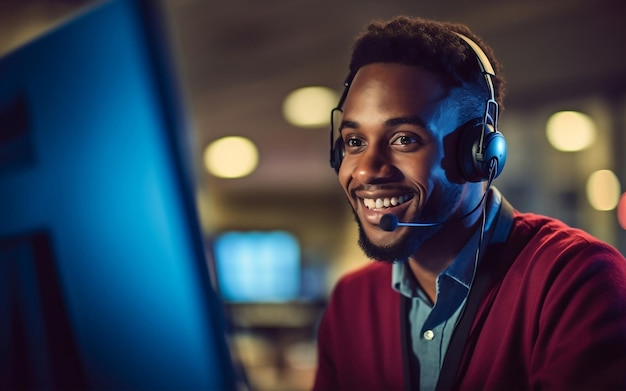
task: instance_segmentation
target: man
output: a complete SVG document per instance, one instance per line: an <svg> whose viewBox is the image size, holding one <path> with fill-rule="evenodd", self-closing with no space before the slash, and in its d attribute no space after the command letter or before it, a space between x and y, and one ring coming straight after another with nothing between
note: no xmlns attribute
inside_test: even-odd
<svg viewBox="0 0 626 391"><path fill-rule="evenodd" d="M504 166L507 151L503 135L497 131L498 105L503 99L503 81L499 74L500 66L490 49L465 26L400 16L388 22L373 22L355 44L344 94L338 106L343 115L331 130L331 160L359 225L361 249L375 261L343 277L336 285L318 331L318 362L314 390L397 390L408 389L517 390L626 389L626 260L615 249L552 218L515 211L490 184Z"/></svg>

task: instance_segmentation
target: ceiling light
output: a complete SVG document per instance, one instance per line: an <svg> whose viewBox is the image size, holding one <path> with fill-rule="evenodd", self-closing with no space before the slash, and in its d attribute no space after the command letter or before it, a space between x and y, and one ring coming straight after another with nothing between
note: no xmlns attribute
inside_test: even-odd
<svg viewBox="0 0 626 391"><path fill-rule="evenodd" d="M616 175L610 170L600 170L591 174L587 182L587 195L589 202L594 209L602 211L606 211L615 209L619 201L621 191L619 181Z"/></svg>
<svg viewBox="0 0 626 391"><path fill-rule="evenodd" d="M546 133L548 140L552 146L558 150L570 152L583 150L588 147L595 141L596 135L596 127L594 121L586 114L574 111L561 111L551 115L546 124Z"/></svg>
<svg viewBox="0 0 626 391"><path fill-rule="evenodd" d="M329 126L330 111L336 106L338 99L337 93L326 87L312 86L297 89L291 92L285 99L283 103L283 114L286 120L291 124L299 127L310 128L316 128Z"/></svg>
<svg viewBox="0 0 626 391"><path fill-rule="evenodd" d="M204 161L206 169L215 176L223 178L239 178L247 176L254 171L258 164L258 151L256 145L250 140L246 138L237 136L229 136L215 140L206 147L204 154Z"/></svg>

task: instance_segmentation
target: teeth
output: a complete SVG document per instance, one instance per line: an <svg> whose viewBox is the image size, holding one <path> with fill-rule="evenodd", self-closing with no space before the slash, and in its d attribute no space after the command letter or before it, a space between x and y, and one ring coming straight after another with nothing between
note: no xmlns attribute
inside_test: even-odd
<svg viewBox="0 0 626 391"><path fill-rule="evenodd" d="M412 195L405 195L403 196L387 198L367 199L363 199L365 206L369 209L377 209L386 208L399 205L407 201L412 198Z"/></svg>

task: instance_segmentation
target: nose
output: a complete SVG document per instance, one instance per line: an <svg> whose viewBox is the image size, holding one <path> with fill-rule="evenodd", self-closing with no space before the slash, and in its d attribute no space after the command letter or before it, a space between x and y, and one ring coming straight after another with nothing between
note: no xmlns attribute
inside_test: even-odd
<svg viewBox="0 0 626 391"><path fill-rule="evenodd" d="M399 175L399 170L394 166L390 157L385 151L373 148L369 148L360 155L358 162L353 171L353 177L361 183L369 183L367 184L386 182L393 180Z"/></svg>

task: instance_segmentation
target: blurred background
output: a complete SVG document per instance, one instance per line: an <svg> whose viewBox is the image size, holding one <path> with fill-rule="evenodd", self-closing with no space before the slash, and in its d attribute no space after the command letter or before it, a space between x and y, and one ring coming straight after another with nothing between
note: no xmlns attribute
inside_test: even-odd
<svg viewBox="0 0 626 391"><path fill-rule="evenodd" d="M198 0L167 0L161 3L166 11L172 53L194 136L188 156L194 167L197 206L206 245L207 257L215 264L215 282L224 301L231 332L232 350L254 390L302 390L310 388L314 371L316 327L330 291L340 275L367 262L356 245L356 227L328 159L328 116L342 89L353 39L369 21L404 14L464 23L490 44L503 64L508 85L500 125L510 148L504 173L494 183L518 210L552 215L589 232L626 253L626 52L624 48L626 3L616 0L572 0L536 1L496 0L420 2L412 0L266 0L233 0L226 2ZM1 0L0 5L0 55L20 46L95 2L84 0Z"/></svg>

